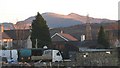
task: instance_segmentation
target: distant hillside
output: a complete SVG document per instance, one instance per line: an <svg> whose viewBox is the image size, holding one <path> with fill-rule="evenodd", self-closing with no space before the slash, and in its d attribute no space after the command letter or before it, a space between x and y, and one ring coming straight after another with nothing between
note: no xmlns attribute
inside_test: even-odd
<svg viewBox="0 0 120 68"><path fill-rule="evenodd" d="M72 19L77 21L81 21L82 23L86 23L86 16L83 16L75 13L71 13L67 15L63 15L52 13L48 13L49 15L55 17L68 19ZM105 19L97 18L90 17L89 20L90 18L90 23L107 23L115 21L113 20ZM46 12L45 14L47 14Z"/></svg>
<svg viewBox="0 0 120 68"><path fill-rule="evenodd" d="M63 15L54 13L43 13L42 15L45 20L47 21L47 25L51 28L66 27L67 27L80 24L86 23L86 16L79 15L74 13L71 13L67 15ZM114 21L115 20L103 19L90 17L90 22L93 23L109 23ZM30 17L24 20L25 21L20 21L16 23L16 26L23 25L23 24L27 24L27 25L32 23L32 21L36 18L33 16L31 17Z"/></svg>
<svg viewBox="0 0 120 68"><path fill-rule="evenodd" d="M68 27L56 28L50 30L51 37L54 33L58 32L56 33L60 33L61 31L61 30L65 33L71 34L71 35L80 40L81 39L81 35L85 34L83 35L85 35L86 25L84 24L79 24L81 25L76 25ZM112 22L114 23L93 23L91 24L92 32L92 38L95 39L97 38L97 34L101 25L103 26L106 31L112 31L116 37L118 33L119 28L118 30L117 26L118 27L117 23L118 24L117 22Z"/></svg>

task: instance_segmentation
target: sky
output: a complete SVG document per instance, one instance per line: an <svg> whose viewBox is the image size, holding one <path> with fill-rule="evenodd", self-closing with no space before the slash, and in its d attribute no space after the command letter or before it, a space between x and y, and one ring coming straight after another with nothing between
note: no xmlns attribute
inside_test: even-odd
<svg viewBox="0 0 120 68"><path fill-rule="evenodd" d="M62 14L66 15L70 13L75 13L86 16L85 15L89 14L90 17L101 18L105 18L114 20L118 20L118 4L119 0L0 0L0 23L5 22L9 22L16 23L18 21L24 20L31 16L35 16L37 13L38 12L42 13L40 14L47 12L52 12L60 14Z"/></svg>

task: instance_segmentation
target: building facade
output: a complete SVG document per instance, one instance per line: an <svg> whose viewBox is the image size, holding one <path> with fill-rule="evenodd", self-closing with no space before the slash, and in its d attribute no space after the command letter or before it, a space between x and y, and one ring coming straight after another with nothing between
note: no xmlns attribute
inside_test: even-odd
<svg viewBox="0 0 120 68"><path fill-rule="evenodd" d="M8 36L4 31L4 27L1 23L0 25L0 46L1 46L8 49L12 48L13 44L12 46L13 39Z"/></svg>

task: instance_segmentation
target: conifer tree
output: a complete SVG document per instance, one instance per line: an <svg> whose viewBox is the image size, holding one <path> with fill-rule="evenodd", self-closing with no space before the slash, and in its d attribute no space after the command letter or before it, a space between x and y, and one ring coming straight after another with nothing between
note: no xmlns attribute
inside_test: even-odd
<svg viewBox="0 0 120 68"><path fill-rule="evenodd" d="M32 25L31 34L32 48L44 48L42 47L45 46L49 47L49 46L51 43L51 39L48 26L47 26L46 22L42 16L41 16L39 12L38 11L36 18L35 16L35 20L33 20ZM36 46L37 44L37 47Z"/></svg>
<svg viewBox="0 0 120 68"><path fill-rule="evenodd" d="M103 48L109 48L110 47L109 42L108 40L105 32L103 26L101 26L99 31L98 34L98 40L97 40L99 44L101 44Z"/></svg>

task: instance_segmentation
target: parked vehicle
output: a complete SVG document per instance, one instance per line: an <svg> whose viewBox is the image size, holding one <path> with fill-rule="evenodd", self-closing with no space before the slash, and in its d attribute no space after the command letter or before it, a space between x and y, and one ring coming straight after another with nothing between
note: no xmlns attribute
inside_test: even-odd
<svg viewBox="0 0 120 68"><path fill-rule="evenodd" d="M35 49L27 49L13 50L0 50L0 56L2 57L6 57L7 58L7 62L9 63L13 63L16 62L14 63L21 62L32 62L41 61L45 61L58 62L63 60L61 53L60 54L59 50L45 49L37 48L39 49L33 48Z"/></svg>
<svg viewBox="0 0 120 68"><path fill-rule="evenodd" d="M6 58L8 63L15 62L17 62L18 56L17 50L0 50L0 55L2 58Z"/></svg>
<svg viewBox="0 0 120 68"><path fill-rule="evenodd" d="M60 54L59 50L44 50L43 54L41 56L37 55L36 56L34 55L31 56L31 60L35 61L40 60L45 61L58 62L63 60L61 53Z"/></svg>
<svg viewBox="0 0 120 68"><path fill-rule="evenodd" d="M18 61L21 62L29 62L30 60L31 54L31 50L29 49L20 49L22 50L18 50Z"/></svg>
<svg viewBox="0 0 120 68"><path fill-rule="evenodd" d="M1 57L0 55L0 64L6 64L8 62L6 57Z"/></svg>

